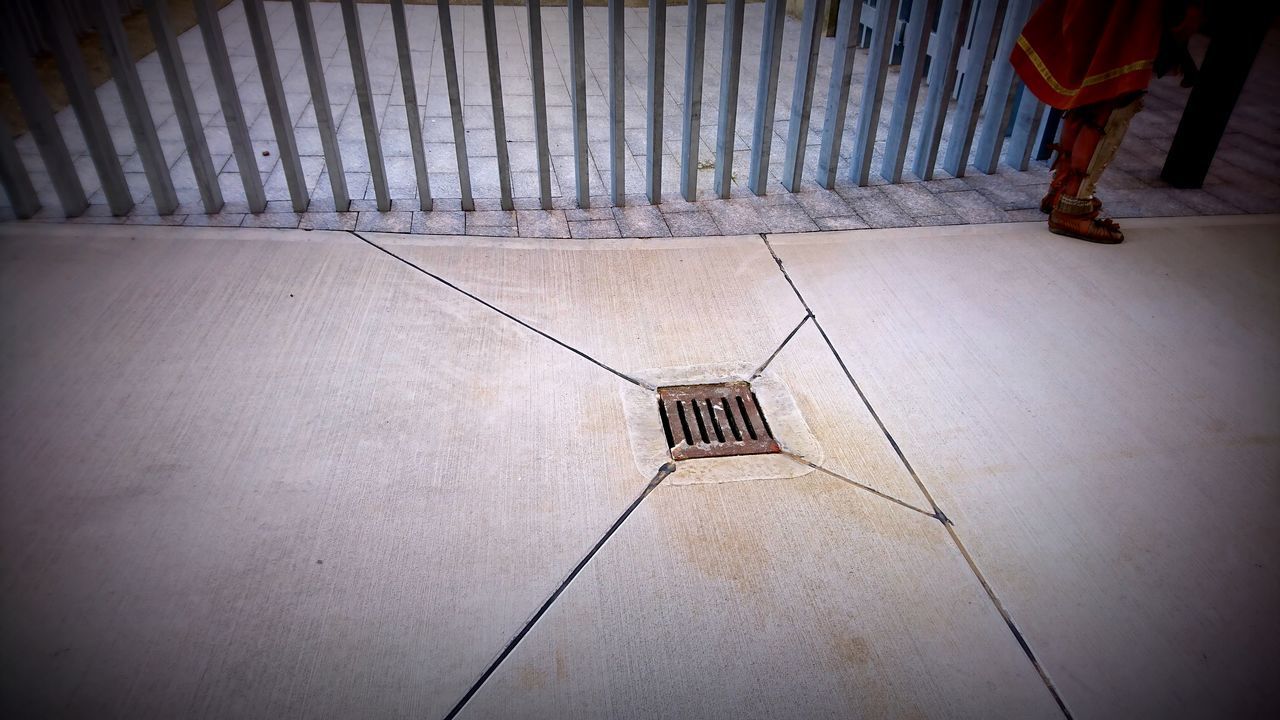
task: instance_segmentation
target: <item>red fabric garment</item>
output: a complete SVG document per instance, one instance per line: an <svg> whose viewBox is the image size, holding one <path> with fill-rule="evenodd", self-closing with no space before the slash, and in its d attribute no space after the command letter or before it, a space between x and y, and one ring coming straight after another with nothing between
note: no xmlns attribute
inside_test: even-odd
<svg viewBox="0 0 1280 720"><path fill-rule="evenodd" d="M1045 0L1024 27L1010 59L1016 71L1034 95L1051 107L1065 110L1111 99L1146 88L1151 79L1153 63L1159 49L1163 22L1163 2L1158 0Z"/></svg>

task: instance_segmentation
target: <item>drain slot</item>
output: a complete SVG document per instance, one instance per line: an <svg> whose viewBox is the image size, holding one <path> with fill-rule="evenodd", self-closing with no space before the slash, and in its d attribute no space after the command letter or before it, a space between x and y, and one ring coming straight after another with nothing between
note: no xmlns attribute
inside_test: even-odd
<svg viewBox="0 0 1280 720"><path fill-rule="evenodd" d="M781 452L754 392L747 381L734 381L726 383L662 387L658 389L660 415L669 450L674 460L760 454Z"/></svg>

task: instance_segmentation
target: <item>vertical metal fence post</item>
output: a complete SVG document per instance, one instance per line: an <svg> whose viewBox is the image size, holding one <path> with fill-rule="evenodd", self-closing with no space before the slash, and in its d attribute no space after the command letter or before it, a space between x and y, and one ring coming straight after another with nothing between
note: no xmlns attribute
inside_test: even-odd
<svg viewBox="0 0 1280 720"><path fill-rule="evenodd" d="M1009 122L1015 92L1019 83L1009 59L1017 39L1031 11L1031 0L1010 0L991 69L983 112L981 131L976 148L974 164L981 171L988 174L995 172Z"/></svg>
<svg viewBox="0 0 1280 720"><path fill-rule="evenodd" d="M43 161L65 216L72 217L82 214L88 207L86 195L48 100L37 78L33 64L15 30L14 20L0 4L0 60Z"/></svg>
<svg viewBox="0 0 1280 720"><path fill-rule="evenodd" d="M162 215L172 214L179 204L166 159L162 150L152 115L128 45L116 0L97 0L86 4L91 10L93 22L98 29L100 42L111 69L135 143L158 213Z"/></svg>
<svg viewBox="0 0 1280 720"><path fill-rule="evenodd" d="M17 217L24 219L34 216L40 209L40 204L32 183L15 144L8 124L0 116L0 180L8 196Z"/></svg>
<svg viewBox="0 0 1280 720"><path fill-rule="evenodd" d="M461 210L475 210L470 181L465 129L463 124L461 94L457 72L455 46L449 0L437 0L437 6L448 96L450 104L452 125L458 169L461 203Z"/></svg>
<svg viewBox="0 0 1280 720"><path fill-rule="evenodd" d="M573 123L575 178L577 201L580 208L590 207L588 167L588 154L586 121L586 97L583 0L568 0L569 37L570 49L570 83Z"/></svg>
<svg viewBox="0 0 1280 720"><path fill-rule="evenodd" d="M929 88L920 128L916 154L913 164L913 173L922 180L932 179L942 135L947 108L956 79L958 59L968 27L968 20L973 0L945 0L942 8L936 35L936 43L929 76Z"/></svg>
<svg viewBox="0 0 1280 720"><path fill-rule="evenodd" d="M744 12L744 0L725 0L724 36L722 54L717 137L716 168L714 178L714 190L720 198L729 198L733 167L733 157L736 140L736 117L742 47Z"/></svg>
<svg viewBox="0 0 1280 720"><path fill-rule="evenodd" d="M840 0L833 67L830 79L821 144L817 161L818 165L816 180L823 188L830 189L834 186L845 123L854 60L859 41L858 30L863 4L863 0ZM868 65L867 76L873 71Z"/></svg>
<svg viewBox="0 0 1280 720"><path fill-rule="evenodd" d="M760 63L757 86L750 168L749 189L758 196L765 195L772 142L782 39L786 8L785 0L766 0L762 33Z"/></svg>
<svg viewBox="0 0 1280 720"><path fill-rule="evenodd" d="M966 170L978 119L978 109L982 103L991 62L992 48L998 26L997 21L1003 16L1007 0L985 0L980 6L974 27L973 43L969 50L964 77L943 166L953 177L962 177Z"/></svg>
<svg viewBox="0 0 1280 720"><path fill-rule="evenodd" d="M624 0L608 0L608 39L609 102L611 195L613 205L619 207L625 205L625 162L626 158L625 127L625 100L624 67L625 63Z"/></svg>
<svg viewBox="0 0 1280 720"><path fill-rule="evenodd" d="M113 141L74 37L66 23L65 9L59 1L57 7L44 3L35 3L35 8L45 34L48 39L71 105L79 122L113 216L123 216L130 212L134 205Z"/></svg>
<svg viewBox="0 0 1280 720"><path fill-rule="evenodd" d="M482 0L482 10L488 67L489 86L492 108L502 209L513 210L509 156L506 145L505 118L501 85L501 74L497 40L496 19L494 0Z"/></svg>
<svg viewBox="0 0 1280 720"><path fill-rule="evenodd" d="M216 213L223 207L224 201L217 177L218 171L212 160L184 60L173 29L166 13L168 8L156 0L144 0L144 4L160 61L172 99L188 155L206 213Z"/></svg>
<svg viewBox="0 0 1280 720"><path fill-rule="evenodd" d="M905 161L907 145L914 117L921 81L922 69L927 49L927 41L938 7L938 0L914 0L905 40L900 74L894 100L893 111L880 175L891 183L900 183Z"/></svg>
<svg viewBox="0 0 1280 720"><path fill-rule="evenodd" d="M309 0L292 0L295 22L300 40L301 54L309 84L318 133L320 137L334 202L334 210L340 212L349 210L350 199L345 177L343 162L323 71L323 62L320 55Z"/></svg>
<svg viewBox="0 0 1280 720"><path fill-rule="evenodd" d="M662 166L665 145L663 134L665 52L666 0L650 0L649 5L647 103L646 136L647 196L651 204L661 203Z"/></svg>
<svg viewBox="0 0 1280 720"><path fill-rule="evenodd" d="M821 21L824 16L825 0L805 0L800 48L797 57L796 77L792 95L787 145L781 184L791 193L800 189L808 133L814 83L816 76L821 28Z"/></svg>
<svg viewBox="0 0 1280 720"><path fill-rule="evenodd" d="M262 179L257 167L256 161L238 93L235 76L231 67L220 22L210 0L193 0L197 20L210 64L211 71L245 193L248 207L251 212L258 213L265 210L266 202Z"/></svg>
<svg viewBox="0 0 1280 720"><path fill-rule="evenodd" d="M354 0L340 0L353 76L357 101L359 107L373 186L378 210L384 212L391 210L391 203L375 108L373 102L361 26Z"/></svg>
<svg viewBox="0 0 1280 720"><path fill-rule="evenodd" d="M1013 131L1005 150L1005 163L1021 172L1027 169L1035 142L1042 130L1042 123L1044 116L1045 105L1030 92L1024 90L1019 105Z"/></svg>
<svg viewBox="0 0 1280 720"><path fill-rule="evenodd" d="M683 123L681 163L681 194L687 202L695 202L697 193L698 156L700 147L701 113L705 35L706 0L689 0L685 64Z"/></svg>
<svg viewBox="0 0 1280 720"><path fill-rule="evenodd" d="M433 204L422 136L422 132L408 31L404 0L391 0L391 13L400 71L407 123L412 154L414 162L420 209L425 211L432 210Z"/></svg>
<svg viewBox="0 0 1280 720"><path fill-rule="evenodd" d="M305 212L309 203L309 196L299 159L291 114L287 105L269 26L262 0L243 0L245 14L259 69L265 97L277 142L280 157L279 161L287 183L294 212Z"/></svg>
<svg viewBox="0 0 1280 720"><path fill-rule="evenodd" d="M548 132L548 122L545 92L543 39L540 0L527 0L529 31L530 68L533 99L535 134L535 148L537 156L540 199L540 207L548 210L552 208L550 171L550 154Z"/></svg>
<svg viewBox="0 0 1280 720"><path fill-rule="evenodd" d="M859 186L868 185L883 98L888 67L893 45L898 13L898 0L880 0L877 6L877 16L867 65L850 173L852 181ZM916 4L923 4L924 0L916 0Z"/></svg>

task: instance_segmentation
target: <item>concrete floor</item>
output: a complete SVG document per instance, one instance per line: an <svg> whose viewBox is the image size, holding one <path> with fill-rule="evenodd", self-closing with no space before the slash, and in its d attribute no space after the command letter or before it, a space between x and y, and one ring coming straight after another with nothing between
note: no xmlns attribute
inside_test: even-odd
<svg viewBox="0 0 1280 720"><path fill-rule="evenodd" d="M1280 216L1129 220L1125 245L1103 248L1047 234L1040 223L690 239L598 241L422 237L286 230L3 224L0 236L0 709L5 717L444 717L474 688L458 717L1064 717L1273 717L1280 705L1272 670L1280 659L1280 577L1274 555L1280 535ZM628 427L627 398L644 384L766 363L766 372L791 398L815 444L784 478L683 463L668 477L636 450L647 430Z"/></svg>

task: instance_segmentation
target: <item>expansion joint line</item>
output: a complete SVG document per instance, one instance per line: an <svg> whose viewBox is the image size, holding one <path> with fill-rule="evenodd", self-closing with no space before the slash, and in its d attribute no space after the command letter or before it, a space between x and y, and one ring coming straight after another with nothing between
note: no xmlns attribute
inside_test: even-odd
<svg viewBox="0 0 1280 720"><path fill-rule="evenodd" d="M444 720L451 720L457 716L476 693L513 651L569 585L649 494L659 486L663 480L677 470L675 462L666 462L658 471L639 495L623 512L593 546L497 656L446 716Z"/></svg>
<svg viewBox="0 0 1280 720"><path fill-rule="evenodd" d="M531 331L626 381L651 391L656 391L656 386L628 375L607 365L593 357L502 309L405 258L370 240L355 231L348 231L352 235L368 245L432 279Z"/></svg>
<svg viewBox="0 0 1280 720"><path fill-rule="evenodd" d="M767 359L755 370L750 375L747 379L750 381L760 376L782 350L798 332L806 322L813 318L812 313L806 311L806 315L791 331Z"/></svg>
<svg viewBox="0 0 1280 720"><path fill-rule="evenodd" d="M941 522L957 548L1047 688L1064 716L1069 720L1073 717L1054 683L1035 655L1025 638L959 537L951 520L944 514L867 397L806 300L787 271L783 262L769 241L766 233L759 233L780 271L809 315L852 386L903 465L932 508L934 517Z"/></svg>
<svg viewBox="0 0 1280 720"><path fill-rule="evenodd" d="M939 517L939 511L930 512L917 506L878 490L870 486L816 464L799 455L783 450L782 454L799 463L886 500L927 517L946 521L945 516Z"/></svg>

